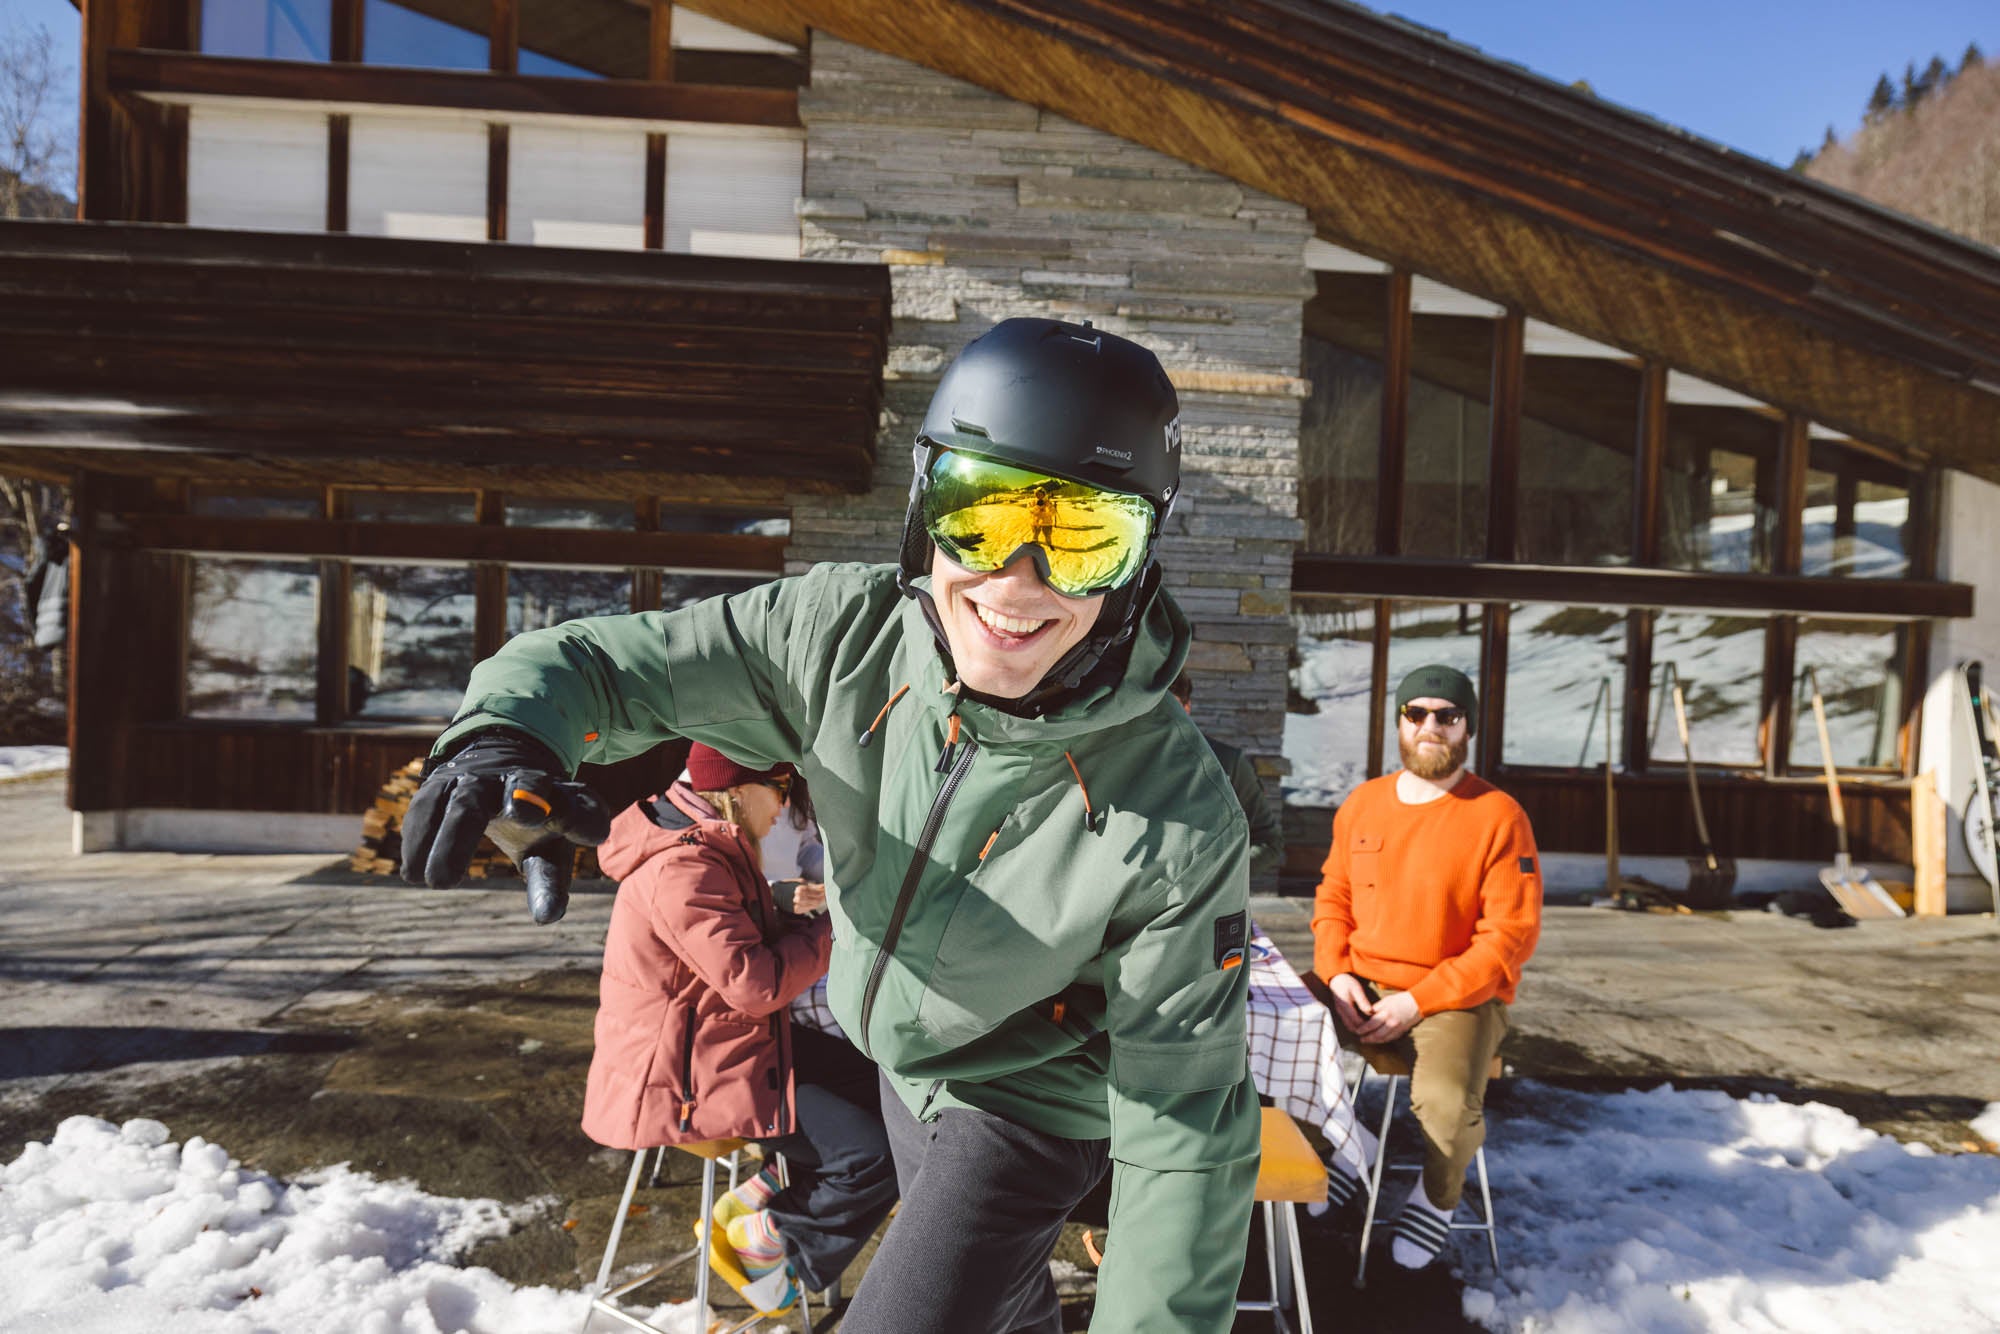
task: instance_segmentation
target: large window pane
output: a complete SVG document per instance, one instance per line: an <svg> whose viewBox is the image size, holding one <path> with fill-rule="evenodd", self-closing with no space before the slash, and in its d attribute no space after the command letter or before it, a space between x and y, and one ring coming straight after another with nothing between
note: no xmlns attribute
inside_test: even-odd
<svg viewBox="0 0 2000 1334"><path fill-rule="evenodd" d="M1900 468L1824 440L1812 442L1803 527L1803 574L1874 578L1908 577L1910 532L1910 476Z"/></svg>
<svg viewBox="0 0 2000 1334"><path fill-rule="evenodd" d="M386 0L366 0L363 21L363 61L369 64L486 71L490 66L490 43L487 29L489 9L485 3L454 3L450 0L431 0L423 8L437 10L438 16Z"/></svg>
<svg viewBox="0 0 2000 1334"><path fill-rule="evenodd" d="M370 521L430 523L471 523L476 518L476 505L473 493L414 491L356 491L345 493L346 514L350 519Z"/></svg>
<svg viewBox="0 0 2000 1334"><path fill-rule="evenodd" d="M1483 610L1480 605L1413 602L1392 603L1389 632L1388 674L1385 684L1385 725L1381 771L1386 772L1402 767L1394 709L1394 691L1404 676L1421 665L1442 664L1463 671L1479 689ZM1468 753L1468 764L1477 756L1479 737L1473 736Z"/></svg>
<svg viewBox="0 0 2000 1334"><path fill-rule="evenodd" d="M636 512L633 503L622 501L559 500L545 501L508 500L504 507L505 524L512 526L631 531L636 527Z"/></svg>
<svg viewBox="0 0 2000 1334"><path fill-rule="evenodd" d="M1525 562L1573 565L1623 565L1631 560L1633 461L1638 433L1641 376L1638 368L1603 356L1529 355L1525 364L1518 511L1518 553Z"/></svg>
<svg viewBox="0 0 2000 1334"><path fill-rule="evenodd" d="M789 511L779 511L700 507L663 507L657 517L657 529L662 532L736 534L788 537L792 531Z"/></svg>
<svg viewBox="0 0 2000 1334"><path fill-rule="evenodd" d="M1494 320L1489 318L1417 314L1412 319L1411 376L1406 434L1402 550L1410 556L1470 559L1484 557L1486 548L1486 481L1490 426L1490 393Z"/></svg>
<svg viewBox="0 0 2000 1334"><path fill-rule="evenodd" d="M1654 687L1651 693L1650 753L1654 760L1680 762L1684 756L1673 711L1670 682L1679 679L1689 717L1690 748L1700 764L1755 766L1762 763L1758 732L1762 716L1762 685L1767 619L1696 611L1661 611L1656 615L1653 641Z"/></svg>
<svg viewBox="0 0 2000 1334"><path fill-rule="evenodd" d="M304 61L330 60L331 0L203 0L200 16L201 51L213 55Z"/></svg>
<svg viewBox="0 0 2000 1334"><path fill-rule="evenodd" d="M312 721L315 711L319 578L313 562L197 558L192 561L187 673L187 712L190 717L298 721Z"/></svg>
<svg viewBox="0 0 2000 1334"><path fill-rule="evenodd" d="M1770 572L1777 518L1776 475L1780 422L1746 408L1675 403L1669 405L1660 516L1662 563L1669 568L1721 572Z"/></svg>
<svg viewBox="0 0 2000 1334"><path fill-rule="evenodd" d="M580 571L515 567L508 572L507 633L511 637L522 632L546 628L576 618L628 613L631 609L631 575L622 571Z"/></svg>
<svg viewBox="0 0 2000 1334"><path fill-rule="evenodd" d="M1569 767L1602 766L1608 728L1616 765L1623 766L1618 740L1623 724L1623 688L1626 651L1626 612L1620 608L1515 604L1509 622L1503 759L1507 764Z"/></svg>
<svg viewBox="0 0 2000 1334"><path fill-rule="evenodd" d="M475 606L472 572L469 568L355 564L351 580L349 660L349 711L362 718L448 719L460 704L473 663Z"/></svg>
<svg viewBox="0 0 2000 1334"><path fill-rule="evenodd" d="M1307 304L1303 347L1304 371L1313 388L1301 411L1299 500L1307 550L1339 554L1366 554L1375 550L1378 460L1389 278L1383 275L1322 273L1317 275L1318 295Z"/></svg>
<svg viewBox="0 0 2000 1334"><path fill-rule="evenodd" d="M279 488L251 491L198 486L191 491L189 502L190 512L197 515L244 518L312 519L322 517L322 492L316 488Z"/></svg>
<svg viewBox="0 0 2000 1334"><path fill-rule="evenodd" d="M1809 670L1815 671L1824 700L1832 752L1838 767L1891 767L1897 763L1896 740L1902 713L1902 676L1898 628L1878 622L1803 619L1800 623L1795 659L1799 674L1790 761L1795 768L1811 768L1823 763L1812 709Z"/></svg>
<svg viewBox="0 0 2000 1334"><path fill-rule="evenodd" d="M1373 603L1363 599L1294 598L1292 617L1296 635L1282 750L1292 769L1284 785L1287 805L1336 806L1366 777L1373 646Z"/></svg>

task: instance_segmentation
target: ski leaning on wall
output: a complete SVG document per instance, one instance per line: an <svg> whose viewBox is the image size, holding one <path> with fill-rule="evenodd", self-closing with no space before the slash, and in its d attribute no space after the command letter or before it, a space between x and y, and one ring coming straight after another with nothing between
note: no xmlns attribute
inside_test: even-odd
<svg viewBox="0 0 2000 1334"><path fill-rule="evenodd" d="M1933 775L1949 821L1959 824L1959 839L1948 841L1947 874L1954 877L1979 876L1992 896L1996 911L2000 911L2000 819L1994 805L2000 794L2000 742L1996 742L1995 708L1979 661L1963 661L1935 679L1925 699L1921 744L1922 770Z"/></svg>

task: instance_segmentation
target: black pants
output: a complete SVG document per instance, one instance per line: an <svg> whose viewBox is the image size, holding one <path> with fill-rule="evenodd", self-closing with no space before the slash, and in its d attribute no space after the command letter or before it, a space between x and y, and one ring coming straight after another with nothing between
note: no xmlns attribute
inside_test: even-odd
<svg viewBox="0 0 2000 1334"><path fill-rule="evenodd" d="M1061 1328L1059 1301L1047 1264L1064 1220L1104 1173L1109 1162L1107 1140L1070 1140L1035 1132L993 1115L965 1109L946 1110L930 1123L917 1122L885 1082L880 1097L903 1201L842 1323L844 1334L1053 1334Z"/></svg>
<svg viewBox="0 0 2000 1334"><path fill-rule="evenodd" d="M847 1041L795 1024L792 1028L797 1130L789 1135L758 1141L764 1148L784 1155L790 1182L768 1205L785 1244L786 1252L803 1284L815 1291L832 1286L889 1212L897 1197L897 1184L879 1106L876 1068Z"/></svg>

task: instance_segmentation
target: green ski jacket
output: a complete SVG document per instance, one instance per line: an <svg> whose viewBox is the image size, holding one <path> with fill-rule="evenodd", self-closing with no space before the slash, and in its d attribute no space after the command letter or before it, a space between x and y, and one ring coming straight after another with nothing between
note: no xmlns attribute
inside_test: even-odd
<svg viewBox="0 0 2000 1334"><path fill-rule="evenodd" d="M1158 596L1136 635L1126 676L1039 718L1014 717L946 691L945 667L921 608L896 590L894 566L820 565L807 573L677 611L581 620L518 637L474 670L464 706L438 745L496 725L532 734L568 765L626 759L675 734L705 742L746 763L794 762L809 780L825 843L834 938L828 998L845 1032L887 1072L913 1113L927 1120L949 1105L976 1107L1058 1137L1110 1139L1113 1200L1093 1331L1227 1331L1233 1318L1259 1156L1259 1113L1246 1050L1247 826L1227 777L1188 716L1165 691L1186 656L1190 627L1167 595Z"/></svg>

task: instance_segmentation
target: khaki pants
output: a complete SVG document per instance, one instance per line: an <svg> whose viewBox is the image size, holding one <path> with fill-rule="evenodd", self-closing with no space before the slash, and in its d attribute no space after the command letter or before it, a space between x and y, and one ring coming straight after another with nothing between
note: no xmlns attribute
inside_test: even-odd
<svg viewBox="0 0 2000 1334"><path fill-rule="evenodd" d="M1441 1209L1455 1208L1461 1196L1467 1171L1485 1137L1483 1101L1492 1060L1508 1028L1507 1005L1496 997L1471 1010L1440 1011L1421 1018L1406 1035L1388 1046L1411 1064L1410 1104L1426 1142L1422 1181L1428 1200ZM1373 999L1379 1000L1399 990L1363 980Z"/></svg>

